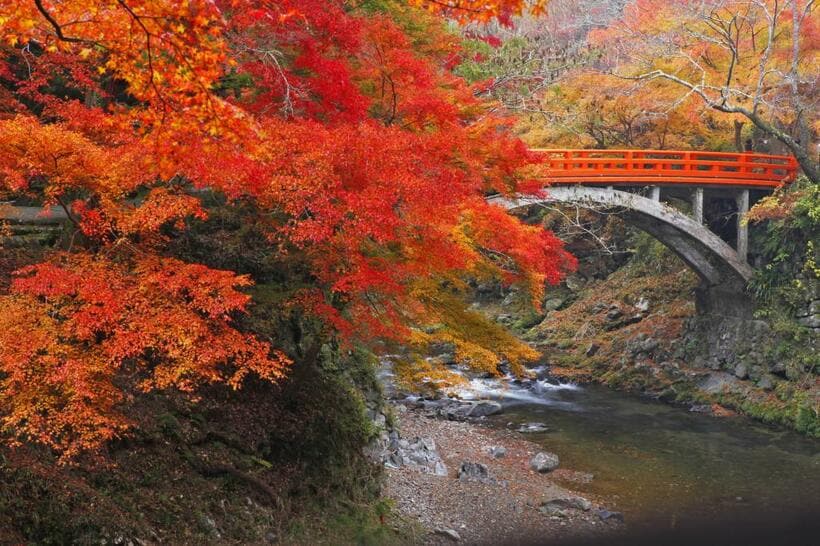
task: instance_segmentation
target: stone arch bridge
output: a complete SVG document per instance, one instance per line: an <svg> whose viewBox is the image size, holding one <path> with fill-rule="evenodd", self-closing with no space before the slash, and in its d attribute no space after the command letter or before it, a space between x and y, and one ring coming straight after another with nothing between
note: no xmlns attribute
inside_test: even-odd
<svg viewBox="0 0 820 546"><path fill-rule="evenodd" d="M748 263L748 231L742 217L749 211L750 199L758 199L797 176L797 163L793 157L760 154L654 150L532 150L544 155L545 179L547 183L544 196L489 197L488 201L510 210L546 203L564 203L599 210L617 211L624 220L647 232L675 252L702 279L697 307L708 312L718 302L720 313L742 313L746 303L745 288L754 271ZM715 200L732 203L735 235L734 247L710 229L703 211ZM666 203L676 199L691 202L691 213L687 214Z"/></svg>

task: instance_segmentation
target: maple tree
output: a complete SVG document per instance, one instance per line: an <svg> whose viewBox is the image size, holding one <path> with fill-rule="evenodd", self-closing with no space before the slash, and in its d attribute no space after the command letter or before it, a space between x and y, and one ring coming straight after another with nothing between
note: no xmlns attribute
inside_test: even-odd
<svg viewBox="0 0 820 546"><path fill-rule="evenodd" d="M588 47L587 38L590 30L605 25L620 13L621 0L550 0L541 16L525 14L514 19L511 24L495 21L481 24L473 23L466 26L463 33L468 37L461 62L456 71L469 80L483 83L485 92L501 103L505 109L525 116L538 108L538 98L544 89L563 78L565 74L595 62L597 54Z"/></svg>
<svg viewBox="0 0 820 546"><path fill-rule="evenodd" d="M503 23L508 24L512 16L521 14L526 11L537 15L543 13L548 0L410 0L411 4L422 6L435 13L441 13L453 17L462 22L476 21L483 22L488 22L494 19L498 19Z"/></svg>
<svg viewBox="0 0 820 546"><path fill-rule="evenodd" d="M656 89L589 69L575 69L540 93L529 109L529 115L519 123L519 132L526 141L536 147L636 148L651 149L696 149L716 151L733 147L732 137L733 133L732 117L703 109L698 100L691 97L679 104L679 96L674 89Z"/></svg>
<svg viewBox="0 0 820 546"><path fill-rule="evenodd" d="M61 250L55 249L45 263L18 270L7 293L0 295L0 411L6 431L15 438L40 440L68 457L121 435L130 426L122 410L141 391L173 388L189 392L206 383L225 383L237 389L249 373L273 381L286 374L290 357L240 324L253 302L247 291L254 278L211 266L213 260L181 260L176 244L196 225L206 225L217 200L263 236L283 271L300 271L296 289L280 311L297 308L323 321L329 334L349 343L390 339L418 343L446 340L456 343L460 360L492 370L503 358L516 365L535 353L489 323L476 333L458 323L466 314L462 297L466 276L495 275L526 286L538 302L545 283L555 283L575 264L554 235L523 223L486 203L487 192L538 191L527 175L538 159L510 134L511 120L491 114L491 105L477 98L474 88L451 71L457 38L444 30L438 9L469 7L466 3L430 6L432 13L397 2L179 0L32 1L0 0L0 192L63 207L74 230ZM482 12L464 17L503 16L523 8L523 2L481 3ZM422 334L421 325L442 324L433 334Z"/></svg>
<svg viewBox="0 0 820 546"><path fill-rule="evenodd" d="M820 55L818 47L818 19L813 0L757 0L659 1L637 0L627 5L621 17L606 28L593 32L590 42L604 47L608 71L621 77L648 85L661 93L675 91L681 104L692 97L709 109L745 119L765 134L778 140L794 155L809 178L816 182L820 179L814 146L818 129L817 106L817 66Z"/></svg>
<svg viewBox="0 0 820 546"><path fill-rule="evenodd" d="M772 153L793 152L807 174L816 173L816 148L818 125L816 113L817 16L813 1L716 0L692 2L617 0L590 3L555 0L548 4L544 21L520 17L511 28L496 24L469 31L477 37L474 55L457 69L468 77L484 82L486 92L501 100L505 109L520 114L519 134L533 146L691 148L744 151L752 139Z"/></svg>

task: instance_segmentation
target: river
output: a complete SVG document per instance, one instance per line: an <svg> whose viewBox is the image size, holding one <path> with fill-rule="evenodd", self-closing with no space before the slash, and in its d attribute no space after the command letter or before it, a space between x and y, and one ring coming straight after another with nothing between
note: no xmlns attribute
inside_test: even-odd
<svg viewBox="0 0 820 546"><path fill-rule="evenodd" d="M623 512L630 526L674 527L694 524L727 514L771 514L791 511L805 512L820 507L820 442L786 430L775 429L743 417L718 418L598 386L560 385L544 380L525 387L498 380L473 380L462 396L498 399L504 404L504 413L487 418L488 426L519 429L525 423L540 422L547 426L547 431L526 433L527 437L560 456L563 467L595 474L589 484L571 484L574 489L607 499L612 509Z"/></svg>

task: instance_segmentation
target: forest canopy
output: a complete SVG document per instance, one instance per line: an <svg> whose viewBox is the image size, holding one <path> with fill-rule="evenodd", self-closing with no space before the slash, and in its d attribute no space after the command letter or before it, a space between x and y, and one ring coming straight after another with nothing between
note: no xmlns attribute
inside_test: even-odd
<svg viewBox="0 0 820 546"><path fill-rule="evenodd" d="M192 242L214 216L230 214L263 249L261 258L288 288L275 310L284 317L297 313L321 321L327 334L345 343L375 344L382 341L453 342L462 361L494 369L503 358L515 366L535 353L491 323L474 333L453 326L468 312L459 296L468 278L493 276L522 284L538 303L545 283L557 283L575 264L554 234L525 224L484 202L486 193L537 192L531 169L538 159L509 131L512 123L452 70L459 63L460 40L441 17L469 20L506 19L527 7L519 0L467 2L280 0L276 1L194 0L24 1L0 0L0 196L65 210L72 233L41 262L16 270L7 293L0 294L0 414L8 437L43 442L68 458L123 434L130 425L122 409L145 391L171 389L192 393L205 384L225 383L237 389L249 374L274 382L286 375L294 355L241 323L253 301L251 286L271 279L250 267L233 270L220 260L227 247L199 249Z"/></svg>

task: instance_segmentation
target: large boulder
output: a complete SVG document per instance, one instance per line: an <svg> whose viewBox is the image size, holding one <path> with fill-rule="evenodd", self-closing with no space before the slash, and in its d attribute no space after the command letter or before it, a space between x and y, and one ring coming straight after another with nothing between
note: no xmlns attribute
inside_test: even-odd
<svg viewBox="0 0 820 546"><path fill-rule="evenodd" d="M470 409L469 408L468 416L474 418L479 417L483 417L501 413L503 410L502 406L499 402L487 400L482 400L474 403Z"/></svg>
<svg viewBox="0 0 820 546"><path fill-rule="evenodd" d="M417 437L412 440L400 439L397 435L390 439L388 448L383 455L384 466L393 469L405 466L414 468L422 472L438 476L448 476L448 471L437 450L436 445L432 438L422 437Z"/></svg>
<svg viewBox="0 0 820 546"><path fill-rule="evenodd" d="M451 421L463 421L468 418L473 407L472 403L464 403L457 401L448 401L446 404L442 405L438 411L438 414Z"/></svg>
<svg viewBox="0 0 820 546"><path fill-rule="evenodd" d="M558 468L560 462L558 456L552 453L546 452L539 452L530 460L530 467L534 470L540 473L547 473Z"/></svg>

